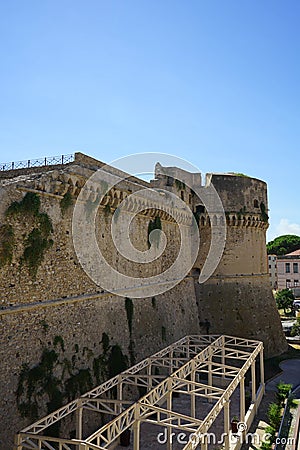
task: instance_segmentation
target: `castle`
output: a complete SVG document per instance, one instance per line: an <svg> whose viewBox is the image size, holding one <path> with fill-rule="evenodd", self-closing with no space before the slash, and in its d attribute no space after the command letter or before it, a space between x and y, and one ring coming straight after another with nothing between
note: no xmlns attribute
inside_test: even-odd
<svg viewBox="0 0 300 450"><path fill-rule="evenodd" d="M195 196L194 187L201 184L201 174L183 174L185 182L179 181L183 171L157 165L155 180L148 182L130 175L124 177L97 202L99 192L92 185L87 188L87 182L104 164L81 153L77 153L72 161L32 168L12 168L0 172L0 234L1 348L0 449L12 448L14 434L29 423L78 393L78 389L98 384L105 375L112 375L112 362L130 365L185 335L201 334L229 334L263 341L266 357L282 353L287 347L269 283L265 236L268 225L267 206L267 185L262 181L237 174L207 174L204 189L214 186L224 209L224 221L219 213L208 214L206 205ZM85 255L86 268L80 259L74 239L74 210L83 194L86 214L92 216L95 224L95 240L110 267L120 274L143 282L118 290L117 277L98 270L93 277L94 260L88 261L89 254ZM137 213L129 226L132 245L141 252L149 252L152 246L151 231L162 229L167 242L161 256L152 258L149 264L130 261L118 251L111 234L112 218L118 206L127 199L127 209ZM200 233L199 252L192 258L193 248L187 248L185 256L193 264L180 280L168 279L164 288L142 284L147 277L155 277L172 267L172 261L181 253L180 232L189 219L188 210L194 214ZM213 271L203 284L198 282L212 246L214 220L218 231L225 228L224 250ZM138 191L153 188L178 196L187 208L175 208L175 213L159 209L159 199L142 197ZM48 379L56 386L55 394L44 389ZM119 176L118 170L110 168L112 175ZM88 248L89 236L82 246ZM114 351L119 356L113 361Z"/></svg>

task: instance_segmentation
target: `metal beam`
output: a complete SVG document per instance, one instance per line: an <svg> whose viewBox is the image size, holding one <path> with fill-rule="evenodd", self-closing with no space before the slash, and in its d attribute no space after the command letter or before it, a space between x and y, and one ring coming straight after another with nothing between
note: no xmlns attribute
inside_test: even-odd
<svg viewBox="0 0 300 450"><path fill-rule="evenodd" d="M141 437L141 423L146 422L166 427L170 438L173 428L192 432L199 438L207 432L224 407L224 430L228 430L229 410L230 399L236 388L240 385L240 403L241 421L245 415L244 394L244 376L251 366L252 382L252 400L256 409L261 399L264 388L263 365L263 347L261 342L229 336L187 336L93 389L72 402L26 428L16 437L16 450L35 448L70 448L70 442L79 450L81 445L86 449L106 449L115 444L122 433L129 428L133 428L134 440L134 450L139 450ZM75 411L76 412L77 440L40 436L41 431ZM116 417L82 441L82 415L86 409L109 414ZM191 406L190 417L172 410L175 402L172 397L175 391L190 396ZM124 385L144 386L148 392L136 402L124 399ZM196 396L215 403L202 421L196 417ZM255 361L259 354L260 359L261 383L258 396L256 392ZM167 376L153 374L156 366L167 368L171 372ZM228 384L225 389L213 385L219 380L224 382L226 376ZM201 373L208 373L208 383L197 381ZM111 390L117 388L117 399L110 398ZM240 361L240 367L229 365L230 360ZM207 449L205 438L200 448ZM190 441L183 450L192 449ZM167 448L171 450L171 439ZM161 406L167 404L166 410ZM152 417L155 411L156 418Z"/></svg>

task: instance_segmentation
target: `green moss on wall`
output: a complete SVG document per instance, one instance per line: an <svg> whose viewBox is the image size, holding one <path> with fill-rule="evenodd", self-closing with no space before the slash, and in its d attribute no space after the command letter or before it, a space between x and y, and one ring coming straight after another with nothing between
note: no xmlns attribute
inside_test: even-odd
<svg viewBox="0 0 300 450"><path fill-rule="evenodd" d="M126 297L125 300L125 306L127 318L128 327L130 335L131 337L132 333L132 323L134 311L133 302L131 298Z"/></svg>
<svg viewBox="0 0 300 450"><path fill-rule="evenodd" d="M25 242L25 248L23 253L22 262L24 261L28 266L30 275L35 278L38 268L43 260L45 252L53 245L53 240L49 239L43 237L43 233L38 229L34 228L29 234Z"/></svg>
<svg viewBox="0 0 300 450"><path fill-rule="evenodd" d="M62 214L64 214L68 209L69 208L73 205L73 199L71 194L69 191L65 193L63 197L60 201L60 206Z"/></svg>
<svg viewBox="0 0 300 450"><path fill-rule="evenodd" d="M46 412L48 414L89 390L95 385L99 385L109 378L114 376L127 369L128 365L128 359L123 353L121 347L117 344L110 346L109 341L109 336L103 332L102 341L103 352L93 359L92 368L88 363L93 351L85 347L80 351L78 344L75 344L75 352L70 359L65 357L65 344L62 336L55 336L52 343L49 347L43 349L40 360L35 366L31 367L27 364L23 364L20 372L16 394L16 399L18 410L21 416L28 418L33 421ZM47 435L54 436L59 436L59 422L47 430ZM85 367L81 366L85 360Z"/></svg>
<svg viewBox="0 0 300 450"><path fill-rule="evenodd" d="M8 218L20 215L30 217L34 220L34 227L24 241L24 251L20 261L21 264L25 263L28 267L30 275L35 279L38 268L43 260L45 252L52 246L53 242L49 235L53 232L52 222L48 214L40 212L40 197L35 193L27 192L21 201L12 203L6 210L6 217ZM11 254L8 255L11 259L13 248L13 243L11 239L10 246ZM10 233L13 237L13 232L12 225L6 225L10 227Z"/></svg>
<svg viewBox="0 0 300 450"><path fill-rule="evenodd" d="M262 221L267 222L268 222L269 217L266 211L266 207L264 203L262 202L260 203L261 217Z"/></svg>
<svg viewBox="0 0 300 450"><path fill-rule="evenodd" d="M13 229L11 225L9 224L3 224L0 228L0 268L7 264L10 264L12 260L14 246L15 238Z"/></svg>
<svg viewBox="0 0 300 450"><path fill-rule="evenodd" d="M14 202L7 208L6 213L7 216L13 216L11 215L21 214L32 215L36 217L39 215L40 205L40 200L39 196L35 193L31 192L27 192L21 201L17 202L17 201Z"/></svg>
<svg viewBox="0 0 300 450"><path fill-rule="evenodd" d="M177 179L175 179L175 185L178 191L183 190L187 189L186 188L186 187L185 183Z"/></svg>

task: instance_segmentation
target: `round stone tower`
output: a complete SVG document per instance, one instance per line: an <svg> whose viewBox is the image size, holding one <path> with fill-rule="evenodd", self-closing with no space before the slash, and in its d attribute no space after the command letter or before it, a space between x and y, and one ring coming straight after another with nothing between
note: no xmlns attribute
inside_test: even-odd
<svg viewBox="0 0 300 450"><path fill-rule="evenodd" d="M280 320L272 293L269 279L266 248L266 231L268 227L267 185L264 181L237 174L208 174L206 178L206 186L212 183L221 198L226 216L227 227L225 248L221 261L213 274L204 284L200 284L195 279L195 287L199 313L199 319L204 329L208 327L210 333L221 333L261 340L264 342L266 356L269 357L283 352L288 348L282 329ZM200 272L210 244L210 221L205 212L200 215L199 224L200 228L201 244L200 254L194 269L194 273Z"/></svg>

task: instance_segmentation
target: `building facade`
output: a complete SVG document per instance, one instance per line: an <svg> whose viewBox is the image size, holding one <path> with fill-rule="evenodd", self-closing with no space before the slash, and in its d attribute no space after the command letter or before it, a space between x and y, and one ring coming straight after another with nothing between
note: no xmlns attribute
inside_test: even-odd
<svg viewBox="0 0 300 450"><path fill-rule="evenodd" d="M278 289L284 289L289 288L293 290L300 287L300 277L299 273L300 269L300 249L290 253L286 255L281 256L277 256L277 275Z"/></svg>
<svg viewBox="0 0 300 450"><path fill-rule="evenodd" d="M276 290L277 288L278 283L277 280L277 256L275 255L268 255L268 267L270 278L270 285L272 289Z"/></svg>

